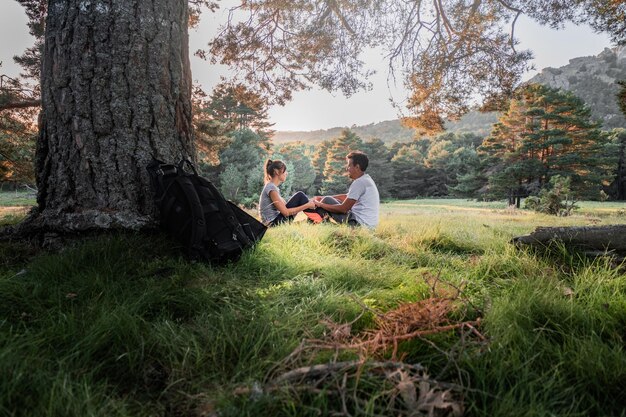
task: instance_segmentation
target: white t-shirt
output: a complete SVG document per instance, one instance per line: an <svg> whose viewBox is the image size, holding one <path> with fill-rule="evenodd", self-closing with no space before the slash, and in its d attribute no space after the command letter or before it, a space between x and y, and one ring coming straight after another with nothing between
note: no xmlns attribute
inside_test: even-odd
<svg viewBox="0 0 626 417"><path fill-rule="evenodd" d="M347 198L356 200L350 211L356 220L362 225L372 228L376 227L379 221L379 192L372 178L367 174L363 174L362 176L353 181L348 190Z"/></svg>

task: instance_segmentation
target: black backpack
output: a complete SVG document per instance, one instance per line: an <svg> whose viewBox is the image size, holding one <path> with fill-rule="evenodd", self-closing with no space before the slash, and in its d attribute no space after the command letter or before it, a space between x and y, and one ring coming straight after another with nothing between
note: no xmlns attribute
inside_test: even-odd
<svg viewBox="0 0 626 417"><path fill-rule="evenodd" d="M252 247L262 238L266 230L265 226L233 203L225 199L219 190L208 180L199 176L194 165L185 158L177 165L165 163L155 159L147 167L150 176L156 204L160 213L160 223L163 230L182 244L187 254L193 259L215 263L238 260L244 249ZM187 173L186 166L192 171Z"/></svg>

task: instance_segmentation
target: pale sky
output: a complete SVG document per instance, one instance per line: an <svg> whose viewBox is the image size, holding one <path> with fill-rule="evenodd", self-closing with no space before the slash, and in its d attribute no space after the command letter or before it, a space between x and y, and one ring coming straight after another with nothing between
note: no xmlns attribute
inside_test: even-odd
<svg viewBox="0 0 626 417"><path fill-rule="evenodd" d="M387 86L386 61L371 52L366 60L371 66L382 69L371 79L374 85L373 90L358 93L347 99L339 93L329 93L325 91L313 90L295 93L292 101L283 107L276 106L270 109L269 115L275 130L296 130L305 131L357 125L364 125L397 118L398 114L389 101L390 93L397 100L401 100L404 95L400 79L398 86L391 89L391 93ZM534 66L539 70L546 67L559 67L567 64L570 59L581 56L597 55L606 47L612 47L608 36L595 34L587 27L577 27L569 24L564 30L556 31L542 26L522 17L516 26L516 36L521 42L517 49L531 49L535 53ZM21 6L15 0L0 0L0 60L3 64L0 73L15 76L19 71L11 58L33 44L26 25L27 19ZM225 16L226 10L218 10L216 14L204 13L200 27L190 31L190 53L205 47L215 30L218 23ZM191 62L194 81L198 81L208 93L219 80L219 75L228 75L228 69L216 67L191 55ZM526 79L532 77L536 71L527 74Z"/></svg>

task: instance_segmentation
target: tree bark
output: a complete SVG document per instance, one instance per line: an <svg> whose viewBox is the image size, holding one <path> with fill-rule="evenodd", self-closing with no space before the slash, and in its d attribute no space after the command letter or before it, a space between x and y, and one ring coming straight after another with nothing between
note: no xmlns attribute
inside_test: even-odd
<svg viewBox="0 0 626 417"><path fill-rule="evenodd" d="M47 19L41 81L42 105L40 132L36 157L38 207L26 222L27 227L57 232L115 229L139 229L152 225L155 212L146 166L153 157L173 162L183 156L195 158L191 117L191 75L188 53L187 2L179 0L50 0Z"/></svg>
<svg viewBox="0 0 626 417"><path fill-rule="evenodd" d="M524 244L538 246L546 246L553 242L562 242L567 246L573 246L587 251L602 252L612 251L621 254L626 254L626 225L608 225L606 226L557 227L538 227L535 231L528 235L516 237L512 240L516 244Z"/></svg>

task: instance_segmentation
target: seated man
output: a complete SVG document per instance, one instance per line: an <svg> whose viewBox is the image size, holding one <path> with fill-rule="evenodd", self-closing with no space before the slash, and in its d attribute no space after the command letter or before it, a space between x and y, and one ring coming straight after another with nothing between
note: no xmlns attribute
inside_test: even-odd
<svg viewBox="0 0 626 417"><path fill-rule="evenodd" d="M367 155L361 152L355 151L348 154L346 158L347 164L346 168L349 176L353 181L349 188L348 193L339 195L323 197L317 196L314 199L316 207L325 210L337 223L347 223L351 225L362 225L371 228L377 227L379 219L379 195L377 187L371 177L365 173L369 163Z"/></svg>

